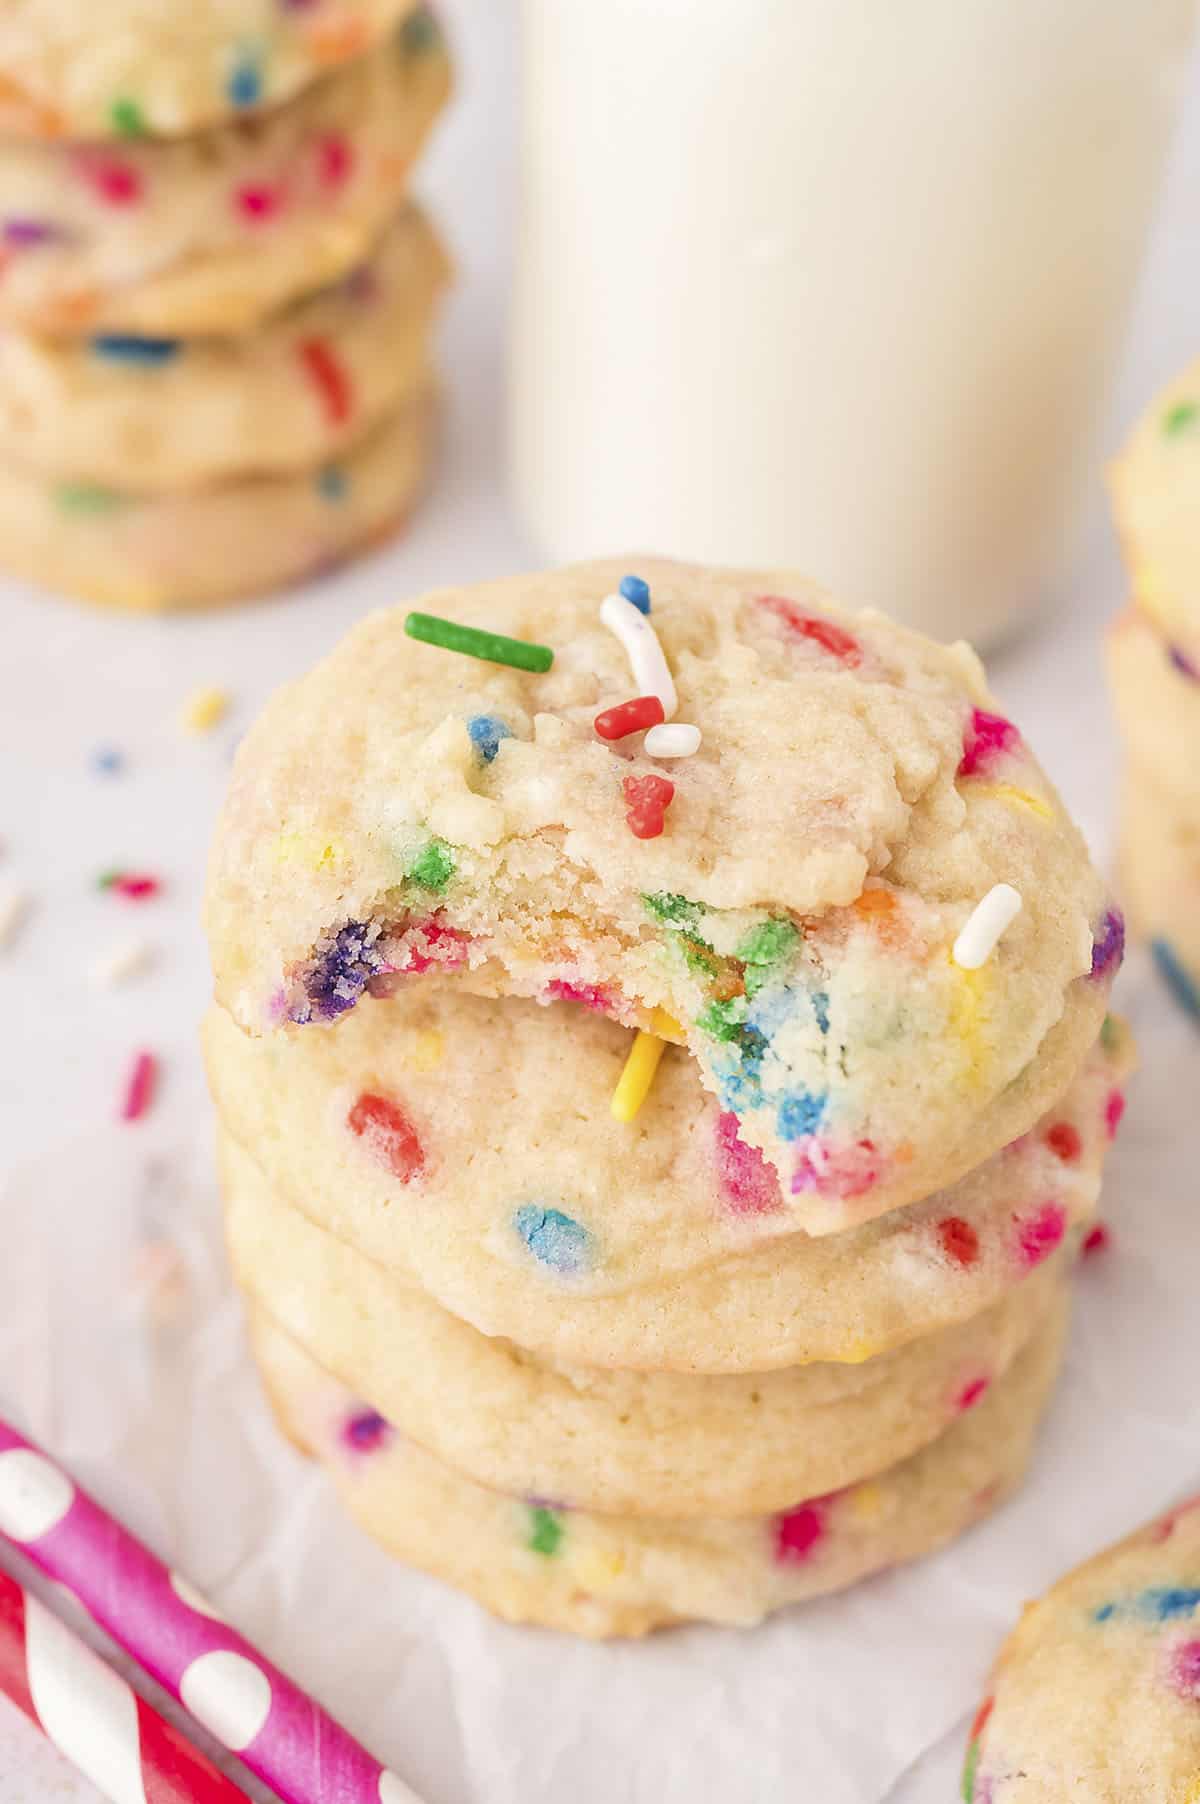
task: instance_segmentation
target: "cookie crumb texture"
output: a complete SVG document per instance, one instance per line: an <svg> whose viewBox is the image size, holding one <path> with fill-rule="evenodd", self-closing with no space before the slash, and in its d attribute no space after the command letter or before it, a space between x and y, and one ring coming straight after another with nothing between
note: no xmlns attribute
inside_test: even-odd
<svg viewBox="0 0 1200 1804"><path fill-rule="evenodd" d="M493 997L585 996L622 1025L649 1027L658 1008L680 1024L705 1086L777 1172L793 1225L826 1234L931 1194L1025 1131L1069 1084L1099 1029L1123 937L1076 830L966 647L941 648L872 614L848 614L794 574L716 571L630 558L422 598L427 612L553 648L554 666L542 676L479 663L404 636L405 607L368 617L319 668L277 696L241 749L214 850L207 909L219 1000L249 1033L316 1033L363 1001L373 1009L399 987L448 980ZM701 748L670 766L673 797L659 835L639 840L626 826L625 780L656 774L639 735L606 744L594 732L594 716L634 695L624 649L600 621L600 603L633 567L649 586L654 627L678 692L677 718L701 729ZM1017 889L1023 907L980 970L958 969L950 948L980 899L998 882ZM480 718L498 724L485 749L471 730Z"/></svg>
<svg viewBox="0 0 1200 1804"><path fill-rule="evenodd" d="M967 1804L1186 1804L1200 1798L1200 1499L1195 1497L1070 1573L1026 1612L1000 1652L989 1690L974 1722L966 1758L962 1794Z"/></svg>

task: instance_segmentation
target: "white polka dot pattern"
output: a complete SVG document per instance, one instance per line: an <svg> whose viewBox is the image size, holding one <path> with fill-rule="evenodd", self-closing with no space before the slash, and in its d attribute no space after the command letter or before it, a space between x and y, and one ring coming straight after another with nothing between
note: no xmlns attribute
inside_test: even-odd
<svg viewBox="0 0 1200 1804"><path fill-rule="evenodd" d="M75 1493L70 1481L44 1457L27 1447L14 1447L0 1453L0 1532L19 1543L27 1543L41 1538L62 1521L70 1509Z"/></svg>
<svg viewBox="0 0 1200 1804"><path fill-rule="evenodd" d="M198 1657L185 1669L180 1682L180 1697L188 1711L227 1748L238 1752L249 1746L265 1725L271 1706L271 1686L266 1674L247 1657L231 1650L213 1650Z"/></svg>

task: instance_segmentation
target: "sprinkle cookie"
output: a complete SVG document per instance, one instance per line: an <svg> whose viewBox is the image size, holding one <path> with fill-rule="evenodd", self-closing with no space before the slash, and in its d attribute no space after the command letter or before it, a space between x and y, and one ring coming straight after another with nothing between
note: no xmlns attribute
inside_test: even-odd
<svg viewBox="0 0 1200 1804"><path fill-rule="evenodd" d="M1120 731L1131 763L1173 809L1200 822L1200 667L1179 644L1171 643L1145 611L1126 610L1110 628L1106 647L1108 675Z"/></svg>
<svg viewBox="0 0 1200 1804"><path fill-rule="evenodd" d="M987 1515L1013 1489L1029 1459L1033 1435L1060 1358L1066 1305L1058 1309L1004 1378L926 1449L875 1478L832 1495L796 1501L782 1513L736 1518L643 1518L563 1510L554 1499L505 1496L472 1483L398 1435L378 1412L357 1402L261 1311L251 1316L255 1354L284 1431L326 1466L351 1516L394 1555L456 1585L509 1621L538 1623L590 1636L638 1635L664 1624L694 1619L745 1626L786 1605L849 1586L883 1568L931 1551Z"/></svg>
<svg viewBox="0 0 1200 1804"><path fill-rule="evenodd" d="M226 1229L237 1282L330 1372L438 1459L494 1490L556 1498L569 1507L642 1515L753 1515L839 1489L897 1463L937 1437L999 1382L1058 1296L1065 1248L992 1308L956 1327L909 1343L893 1354L858 1365L817 1365L743 1376L705 1377L556 1365L472 1328L274 1198L245 1171L246 1155L227 1150L224 1167L232 1177Z"/></svg>
<svg viewBox="0 0 1200 1804"><path fill-rule="evenodd" d="M136 140L145 136L190 133L233 116L249 116L286 100L337 65L363 53L408 14L405 29L419 39L434 27L429 13L409 0L208 0L163 6L150 0L9 0L0 14L0 135L14 137Z"/></svg>
<svg viewBox="0 0 1200 1804"><path fill-rule="evenodd" d="M575 997L630 1027L684 1041L705 1086L775 1170L791 1225L828 1234L930 1195L1028 1130L1072 1080L1099 1028L1124 936L1074 827L966 648L940 648L871 614L849 614L792 574L716 571L645 561L598 564L423 598L416 614L446 624L461 644L406 631L407 608L369 617L323 665L275 699L242 746L212 859L207 915L220 1002L253 1034L308 1032L434 975L494 996ZM639 735L606 741L593 724L606 709L647 694L699 734L699 746L659 769ZM976 966L952 956L964 928L998 884L1022 900ZM282 831L337 850L281 883L275 846ZM523 646L524 665L461 646L462 631ZM495 755L482 757L471 722L494 722ZM627 574L647 588L649 615L619 590ZM314 742L321 744L320 782L309 782Z"/></svg>
<svg viewBox="0 0 1200 1804"><path fill-rule="evenodd" d="M139 497L92 485L47 482L10 463L0 467L0 560L13 575L36 585L129 611L163 611L244 598L321 573L399 525L419 496L427 464L435 409L428 390L403 405L346 456L307 472L244 480L175 495Z"/></svg>
<svg viewBox="0 0 1200 1804"><path fill-rule="evenodd" d="M1111 488L1116 520L1130 573L1135 602L1153 618L1166 639L1200 664L1200 604L1195 575L1200 553L1200 359L1155 397L1111 471Z"/></svg>
<svg viewBox="0 0 1200 1804"><path fill-rule="evenodd" d="M967 1804L1171 1804L1192 1804L1200 1795L1200 1499L1193 1499L1076 1569L1024 1613L1001 1650L987 1695L973 1725L961 1792Z"/></svg>
<svg viewBox="0 0 1200 1804"><path fill-rule="evenodd" d="M269 319L258 330L234 339L162 339L98 334L84 339L50 339L0 333L0 456L30 466L50 481L142 495L186 490L243 475L282 474L319 466L340 457L428 380L428 344L434 305L448 277L448 264L439 240L421 211L410 204L388 230L370 261L331 287Z"/></svg>
<svg viewBox="0 0 1200 1804"><path fill-rule="evenodd" d="M738 1372L823 1360L860 1361L983 1311L1033 1272L1091 1215L1131 1053L1129 1034L1113 1020L1093 1049L1075 1085L1030 1132L944 1192L836 1235L813 1238L790 1227L778 1182L767 1163L738 1137L736 1120L702 1089L693 1061L672 1047L662 1061L651 1098L631 1125L613 1118L608 1103L632 1034L580 1003L493 1002L436 984L410 988L388 1005L350 1011L330 1030L251 1038L215 1009L203 1027L210 1084L227 1137L255 1157L230 1174L229 1190L276 1197L478 1328L567 1363ZM338 844L276 832L279 889Z"/></svg>
<svg viewBox="0 0 1200 1804"><path fill-rule="evenodd" d="M449 90L449 64L439 40L418 42L402 31L353 64L319 83L285 109L180 140L90 144L0 142L0 327L41 334L162 339L249 331L281 306L346 274L366 257L404 197L409 171Z"/></svg>
<svg viewBox="0 0 1200 1804"><path fill-rule="evenodd" d="M1120 881L1135 929L1148 942L1157 967L1176 1001L1200 1025L1200 800L1191 816L1180 815L1150 782L1131 772L1124 784L1120 849Z"/></svg>

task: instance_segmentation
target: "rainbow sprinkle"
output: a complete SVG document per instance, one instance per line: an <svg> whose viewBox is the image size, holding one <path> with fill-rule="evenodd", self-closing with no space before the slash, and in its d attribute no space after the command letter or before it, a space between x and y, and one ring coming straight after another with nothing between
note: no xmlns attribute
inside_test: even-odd
<svg viewBox="0 0 1200 1804"><path fill-rule="evenodd" d="M229 709L229 697L227 692L215 687L202 687L193 692L181 711L181 724L191 732L205 732L210 730L223 719Z"/></svg>
<svg viewBox="0 0 1200 1804"><path fill-rule="evenodd" d="M443 618L420 612L410 612L406 618L404 630L408 636L424 643L484 661L543 675L553 666L554 656L553 649L535 643L485 631Z"/></svg>
<svg viewBox="0 0 1200 1804"><path fill-rule="evenodd" d="M654 1032L638 1031L619 1080L611 1098L610 1110L614 1119L623 1123L633 1122L640 1110L651 1088L668 1041L680 1042L684 1036L679 1024L663 1010L657 1009L654 1015Z"/></svg>
<svg viewBox="0 0 1200 1804"><path fill-rule="evenodd" d="M147 1051L137 1053L129 1075L120 1110L120 1117L123 1121L132 1122L142 1118L147 1112L153 1099L158 1076L158 1063L155 1055Z"/></svg>
<svg viewBox="0 0 1200 1804"><path fill-rule="evenodd" d="M1000 939L1022 907L1022 896L1012 885L1001 883L993 886L976 906L955 939L951 956L956 965L965 970L977 970L985 963L995 949Z"/></svg>
<svg viewBox="0 0 1200 1804"><path fill-rule="evenodd" d="M517 1209L513 1217L513 1226L529 1251L539 1262L563 1276L577 1276L587 1271L592 1262L591 1251L594 1239L584 1226L560 1210L528 1203Z"/></svg>

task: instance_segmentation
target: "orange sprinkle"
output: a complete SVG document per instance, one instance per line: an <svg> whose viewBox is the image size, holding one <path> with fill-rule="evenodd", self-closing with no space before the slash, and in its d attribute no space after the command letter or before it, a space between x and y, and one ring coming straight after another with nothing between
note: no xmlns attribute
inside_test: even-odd
<svg viewBox="0 0 1200 1804"><path fill-rule="evenodd" d="M366 48L367 34L365 24L360 21L315 22L308 34L308 42L314 56L324 63L338 63L351 57Z"/></svg>

